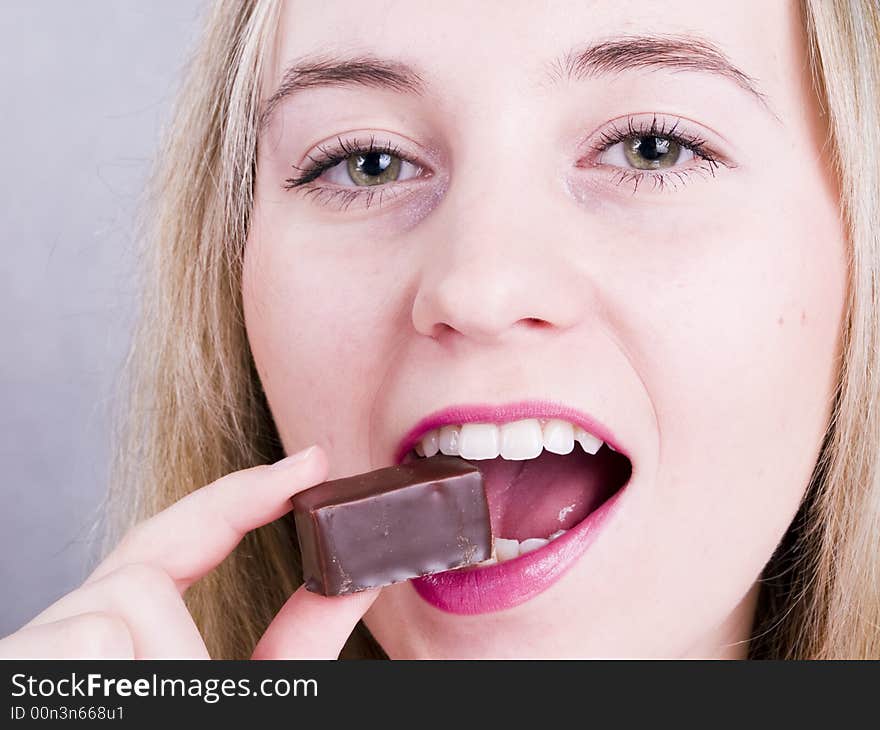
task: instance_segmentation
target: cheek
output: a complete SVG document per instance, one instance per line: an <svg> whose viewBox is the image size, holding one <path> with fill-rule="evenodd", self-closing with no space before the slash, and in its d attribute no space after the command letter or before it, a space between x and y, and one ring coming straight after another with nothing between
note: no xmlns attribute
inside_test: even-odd
<svg viewBox="0 0 880 730"><path fill-rule="evenodd" d="M334 455L330 476L364 470L368 458L370 411L394 352L396 334L404 331L399 320L407 315L399 303L401 288L398 272L383 270L366 246L325 240L306 229L269 229L265 224L253 227L244 258L242 294L249 341L263 386L281 437L287 451L318 442Z"/></svg>
<svg viewBox="0 0 880 730"><path fill-rule="evenodd" d="M648 521L677 527L653 543L670 554L655 562L666 570L726 576L727 588L743 591L768 559L793 517L809 480L830 413L845 292L845 246L834 206L815 203L823 196L809 196L812 206L796 205L787 190L788 199L752 196L726 201L735 215L720 215L654 240L669 256L653 256L654 268L642 270L630 304L620 301L621 327L629 331L626 341L637 344L633 357L652 399L657 418L658 458Z"/></svg>

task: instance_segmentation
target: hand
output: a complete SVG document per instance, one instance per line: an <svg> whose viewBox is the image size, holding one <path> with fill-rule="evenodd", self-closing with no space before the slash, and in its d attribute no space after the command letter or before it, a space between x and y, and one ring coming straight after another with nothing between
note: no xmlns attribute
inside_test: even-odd
<svg viewBox="0 0 880 730"><path fill-rule="evenodd" d="M316 445L273 465L259 466L232 473L189 494L165 510L133 528L79 588L61 598L18 631L0 641L0 658L210 658L203 640L182 598L187 588L222 562L247 532L281 517L292 508L289 497L327 479L327 457ZM331 598L313 594L300 587L286 602L257 645L253 658L337 658L351 631L378 595L378 590Z"/></svg>

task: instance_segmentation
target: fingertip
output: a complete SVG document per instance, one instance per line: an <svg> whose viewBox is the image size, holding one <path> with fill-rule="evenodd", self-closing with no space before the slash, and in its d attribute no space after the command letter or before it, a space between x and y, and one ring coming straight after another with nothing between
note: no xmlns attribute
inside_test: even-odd
<svg viewBox="0 0 880 730"><path fill-rule="evenodd" d="M311 447L309 458L317 464L319 465L319 470L325 475L329 464L329 459L325 450L320 445L316 444Z"/></svg>
<svg viewBox="0 0 880 730"><path fill-rule="evenodd" d="M288 494L291 499L296 494L323 482L327 479L329 461L323 448L315 444L264 468L272 475L274 481L284 485L282 489L289 490Z"/></svg>
<svg viewBox="0 0 880 730"><path fill-rule="evenodd" d="M273 471L284 471L296 465L307 463L312 460L323 454L321 447L315 444L288 456L270 465L269 469Z"/></svg>

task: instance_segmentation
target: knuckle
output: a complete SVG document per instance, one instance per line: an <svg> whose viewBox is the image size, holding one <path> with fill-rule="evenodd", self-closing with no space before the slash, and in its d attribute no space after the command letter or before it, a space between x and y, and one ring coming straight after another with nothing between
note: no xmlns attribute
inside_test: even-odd
<svg viewBox="0 0 880 730"><path fill-rule="evenodd" d="M197 491L212 498L215 498L231 490L233 491L242 486L248 479L250 475L254 474L253 469L245 469L245 470L228 473L220 477L206 485Z"/></svg>
<svg viewBox="0 0 880 730"><path fill-rule="evenodd" d="M176 591L173 581L165 572L160 569L145 563L132 563L119 568L112 576L113 580L123 591L138 592L163 593L172 590Z"/></svg>
<svg viewBox="0 0 880 730"><path fill-rule="evenodd" d="M75 645L75 653L79 656L93 656L98 657L107 656L124 657L133 655L133 643L130 631L124 620L116 615L104 612L90 612L70 619L73 624L72 631L67 634Z"/></svg>
<svg viewBox="0 0 880 730"><path fill-rule="evenodd" d="M243 487L254 480L264 477L272 473L269 466L265 464L261 464L243 468L239 470L228 473L218 478L204 487L205 490L221 492L227 489L233 489Z"/></svg>

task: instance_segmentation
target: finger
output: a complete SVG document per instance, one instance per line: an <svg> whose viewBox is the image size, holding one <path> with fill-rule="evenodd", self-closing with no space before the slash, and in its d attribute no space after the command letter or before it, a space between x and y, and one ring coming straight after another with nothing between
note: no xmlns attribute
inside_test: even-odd
<svg viewBox="0 0 880 730"><path fill-rule="evenodd" d="M86 582L95 581L127 564L148 564L166 572L175 582L181 593L197 580L218 565L235 547L246 533L280 517L292 508L291 496L324 480L327 472L327 458L320 446L313 446L273 465L257 466L227 475L191 493L160 513L133 528L114 551L99 565Z"/></svg>
<svg viewBox="0 0 880 730"><path fill-rule="evenodd" d="M124 623L131 637L135 658L209 658L204 642L173 580L163 571L148 565L141 564L123 567L100 579L91 582L64 596L32 620L25 628L42 626L84 613L97 613L115 616Z"/></svg>
<svg viewBox="0 0 880 730"><path fill-rule="evenodd" d="M0 641L0 659L63 659L96 658L131 659L135 657L132 638L124 621L117 616L98 612L90 612L35 626L25 627Z"/></svg>
<svg viewBox="0 0 880 730"><path fill-rule="evenodd" d="M253 654L253 659L336 659L355 626L379 595L380 590L370 590L343 596L326 597L310 592L302 585L285 603L260 640Z"/></svg>

